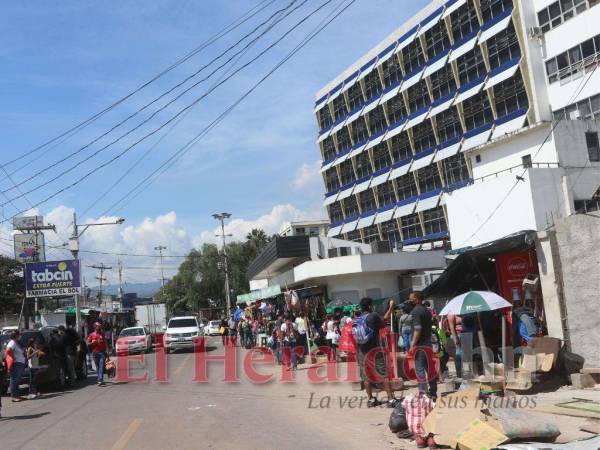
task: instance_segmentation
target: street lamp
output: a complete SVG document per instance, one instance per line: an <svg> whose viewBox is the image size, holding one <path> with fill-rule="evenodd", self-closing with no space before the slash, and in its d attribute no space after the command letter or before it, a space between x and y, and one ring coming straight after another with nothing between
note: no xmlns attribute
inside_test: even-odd
<svg viewBox="0 0 600 450"><path fill-rule="evenodd" d="M73 231L68 244L74 259L78 259L79 249L79 239L89 227L96 226L119 225L123 224L125 220L124 218L118 218L113 222L106 222L82 224L78 224L77 221L76 212L73 212ZM76 329L79 333L81 322L80 301L79 294L75 294ZM79 227L83 227L83 231L79 232Z"/></svg>
<svg viewBox="0 0 600 450"><path fill-rule="evenodd" d="M163 259L163 255L162 251L168 249L166 248L168 247L159 245L159 246L154 247L154 250L158 251L160 255L161 275L161 287L163 291L163 296L164 294L164 289L165 279L164 274Z"/></svg>
<svg viewBox="0 0 600 450"><path fill-rule="evenodd" d="M218 213L212 215L213 218L220 221L221 227L221 235L215 235L222 238L223 252L224 260L225 282L226 305L227 313L227 318L230 319L230 312L231 304L229 282L229 272L226 249L226 235L224 227L224 221L230 218L232 214L226 212Z"/></svg>

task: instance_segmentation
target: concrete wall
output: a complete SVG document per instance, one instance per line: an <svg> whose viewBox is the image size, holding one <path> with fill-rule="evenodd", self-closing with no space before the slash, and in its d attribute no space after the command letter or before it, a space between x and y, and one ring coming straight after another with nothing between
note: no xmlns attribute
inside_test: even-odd
<svg viewBox="0 0 600 450"><path fill-rule="evenodd" d="M550 237L550 242L554 239L555 251L548 251L546 245L538 246L538 259L547 262L552 259L551 263L547 263L547 270L541 278L550 334L557 337L562 337L562 333L556 329L563 320L566 325L566 336L569 340L572 351L586 358L586 367L600 367L600 353L597 348L600 343L600 329L598 322L598 308L600 297L600 228L600 213L574 215L558 220ZM556 316L555 296L563 299L563 312L561 316ZM553 281L552 268L556 276ZM544 253L539 253L540 247Z"/></svg>
<svg viewBox="0 0 600 450"><path fill-rule="evenodd" d="M399 289L398 284L398 280L399 272L382 272L380 273L369 273L348 275L344 275L333 277L327 277L321 280L315 280L327 286L329 298L333 299L342 298L352 300L358 299L367 296L367 292L372 289L381 289L381 297L397 297ZM343 294L353 292L353 298Z"/></svg>

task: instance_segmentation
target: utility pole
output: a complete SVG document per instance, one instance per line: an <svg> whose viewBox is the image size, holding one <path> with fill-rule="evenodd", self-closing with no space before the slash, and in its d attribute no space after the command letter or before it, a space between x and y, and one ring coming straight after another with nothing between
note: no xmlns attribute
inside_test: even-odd
<svg viewBox="0 0 600 450"><path fill-rule="evenodd" d="M158 251L159 251L160 256L161 274L161 287L164 295L165 278L164 275L163 257L163 253L162 252L168 248L160 245L153 248Z"/></svg>
<svg viewBox="0 0 600 450"><path fill-rule="evenodd" d="M229 269L227 256L226 249L226 237L231 235L225 235L224 222L225 220L231 217L231 214L226 212L221 213L212 215L215 219L220 221L221 227L221 235L216 235L217 237L221 237L222 239L223 250L225 278L225 290L226 300L227 318L229 319L231 316L231 301L230 296L229 273Z"/></svg>
<svg viewBox="0 0 600 450"><path fill-rule="evenodd" d="M118 266L119 286L119 299L120 309L124 308L123 307L124 296L123 292L122 281L122 269L123 269L121 260L119 258L118 262Z"/></svg>
<svg viewBox="0 0 600 450"><path fill-rule="evenodd" d="M74 259L78 260L79 248L79 240L80 238L90 226L119 225L123 223L126 219L118 218L115 222L99 223L94 223L79 225L77 222L76 212L73 212L73 231L68 244L70 250ZM74 297L75 301L76 319L76 327L78 332L81 331L81 319L80 296L81 295L77 294ZM84 227L80 234L79 232L79 226ZM80 270L80 275L81 277L82 270Z"/></svg>
<svg viewBox="0 0 600 450"><path fill-rule="evenodd" d="M103 263L99 264L101 265L93 265L88 267L100 270L100 276L95 278L100 281L99 282L99 299L100 307L102 300L102 292L103 282L107 280L103 275L105 270L109 270L113 268L109 266L107 266Z"/></svg>

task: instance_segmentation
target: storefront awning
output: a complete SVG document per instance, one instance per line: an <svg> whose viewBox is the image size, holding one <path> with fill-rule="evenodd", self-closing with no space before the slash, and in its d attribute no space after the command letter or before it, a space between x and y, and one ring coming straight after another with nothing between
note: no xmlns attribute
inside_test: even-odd
<svg viewBox="0 0 600 450"><path fill-rule="evenodd" d="M252 303L256 301L265 299L277 296L282 292L280 285L275 285L245 294L237 296L237 304L247 303L246 304Z"/></svg>

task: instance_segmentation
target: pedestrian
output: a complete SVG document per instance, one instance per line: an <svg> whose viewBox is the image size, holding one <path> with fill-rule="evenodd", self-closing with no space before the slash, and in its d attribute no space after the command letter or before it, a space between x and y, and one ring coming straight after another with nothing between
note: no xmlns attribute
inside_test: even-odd
<svg viewBox="0 0 600 450"><path fill-rule="evenodd" d="M432 346L432 315L430 310L423 305L423 297L420 291L411 292L409 299L413 307L411 312L412 320L412 328L411 345L408 353L409 357L414 358L414 362L418 385L419 393L423 395L428 395L434 402L437 398L437 377L431 365L434 364L434 354Z"/></svg>
<svg viewBox="0 0 600 450"><path fill-rule="evenodd" d="M309 352L306 325L306 318L302 315L298 315L295 320L296 328L298 332L298 340L297 345L303 347L304 355L308 355Z"/></svg>
<svg viewBox="0 0 600 450"><path fill-rule="evenodd" d="M399 320L399 324L398 328L400 331L402 337L403 347L404 352L408 352L411 343L412 321L412 317L410 313L410 307L404 304L401 306L402 314Z"/></svg>
<svg viewBox="0 0 600 450"><path fill-rule="evenodd" d="M229 323L229 341L230 345L235 346L236 344L236 323L233 316L229 319L228 325Z"/></svg>
<svg viewBox="0 0 600 450"><path fill-rule="evenodd" d="M106 354L108 347L106 338L102 330L102 323L96 322L94 327L95 331L89 334L88 339L88 343L92 353L92 357L96 366L97 378L97 383L100 387L104 385L104 373L106 358Z"/></svg>
<svg viewBox="0 0 600 450"><path fill-rule="evenodd" d="M220 332L222 340L222 344L224 347L227 343L228 337L228 323L227 321L224 317L221 321L219 332Z"/></svg>
<svg viewBox="0 0 600 450"><path fill-rule="evenodd" d="M3 387L6 378L7 370L6 362L4 358L0 359L0 387ZM2 402L2 395L0 395L0 419L2 416L1 417Z"/></svg>
<svg viewBox="0 0 600 450"><path fill-rule="evenodd" d="M58 331L64 333L65 353L66 359L67 373L71 381L71 384L75 382L76 378L75 365L76 363L78 346L80 342L79 336L75 330L71 325L65 329L65 327L61 325Z"/></svg>
<svg viewBox="0 0 600 450"><path fill-rule="evenodd" d="M12 400L12 402L20 402L23 400L20 396L19 389L21 379L27 362L25 350L21 345L19 341L20 335L19 331L16 330L11 333L10 338L11 339L6 348L7 365L10 376L10 389Z"/></svg>
<svg viewBox="0 0 600 450"><path fill-rule="evenodd" d="M329 347L328 357L328 361L333 362L335 359L335 352L333 343L335 338L335 332L333 316L331 314L327 314L326 319L323 325L323 328L326 333L325 338L327 347Z"/></svg>
<svg viewBox="0 0 600 450"><path fill-rule="evenodd" d="M378 400L373 396L373 386L374 382L371 376L376 374L383 379L382 383L388 399L387 406L391 408L395 407L397 402L393 395L388 373L387 357L387 353L379 336L379 331L386 326L386 322L392 317L394 306L394 300L390 300L388 308L383 318L373 310L373 300L367 297L360 300L360 306L362 314L354 319L352 326L352 333L357 341L358 347L358 359L361 379L364 383L366 392L368 397L367 407L374 407L380 404ZM357 338L360 334L364 342Z"/></svg>
<svg viewBox="0 0 600 450"><path fill-rule="evenodd" d="M36 383L36 379L40 366L40 360L45 354L43 351L43 344L40 342L36 342L34 338L30 338L26 352L27 356L30 375L29 376L29 394L28 399L33 399L38 398L40 394L39 394Z"/></svg>
<svg viewBox="0 0 600 450"><path fill-rule="evenodd" d="M287 370L297 370L297 355L296 351L297 335L297 326L286 314L286 320L281 326L281 332L283 339L283 364Z"/></svg>
<svg viewBox="0 0 600 450"><path fill-rule="evenodd" d="M62 330L59 328L52 331L50 338L50 345L52 352L54 356L57 360L65 375L65 377L68 377L68 370L66 356L66 345L64 331L64 327L62 327ZM70 384L72 380L68 379L67 384Z"/></svg>

